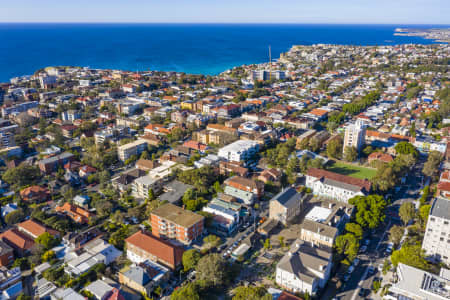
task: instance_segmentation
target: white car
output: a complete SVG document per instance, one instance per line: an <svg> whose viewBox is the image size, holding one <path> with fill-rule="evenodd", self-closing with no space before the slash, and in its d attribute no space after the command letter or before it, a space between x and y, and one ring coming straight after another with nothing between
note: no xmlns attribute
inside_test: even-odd
<svg viewBox="0 0 450 300"><path fill-rule="evenodd" d="M383 264L379 264L378 267L378 271L380 271L380 273L383 269Z"/></svg>

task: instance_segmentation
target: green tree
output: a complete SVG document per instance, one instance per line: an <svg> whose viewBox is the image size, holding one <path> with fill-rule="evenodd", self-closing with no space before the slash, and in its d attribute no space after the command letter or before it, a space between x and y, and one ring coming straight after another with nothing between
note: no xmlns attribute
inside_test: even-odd
<svg viewBox="0 0 450 300"><path fill-rule="evenodd" d="M399 245L404 233L404 231L403 227L396 225L395 225L391 227L389 231L389 237L390 241L396 245Z"/></svg>
<svg viewBox="0 0 450 300"><path fill-rule="evenodd" d="M21 187L30 184L39 179L41 175L38 167L34 166L30 166L25 164L22 164L14 168L10 168L6 170L2 177L2 179L11 185L16 185L14 186Z"/></svg>
<svg viewBox="0 0 450 300"><path fill-rule="evenodd" d="M429 177L431 177L437 173L439 168L439 166L442 160L442 156L440 152L436 151L431 151L428 156L427 160L424 164L422 171L423 174Z"/></svg>
<svg viewBox="0 0 450 300"><path fill-rule="evenodd" d="M18 300L32 300L32 297L24 294L22 293L15 299Z"/></svg>
<svg viewBox="0 0 450 300"><path fill-rule="evenodd" d="M353 147L345 147L344 154L343 156L344 160L349 161L347 162L352 162L356 160L358 153L355 147L351 146Z"/></svg>
<svg viewBox="0 0 450 300"><path fill-rule="evenodd" d="M56 257L55 252L51 250L47 251L42 255L42 261L45 262L49 261Z"/></svg>
<svg viewBox="0 0 450 300"><path fill-rule="evenodd" d="M270 244L270 240L271 239L267 238L264 243L264 249L271 249L272 247L271 242Z"/></svg>
<svg viewBox="0 0 450 300"><path fill-rule="evenodd" d="M363 231L362 227L358 224L354 223L347 223L345 226L346 231L352 233L358 239L356 240L361 240L363 236Z"/></svg>
<svg viewBox="0 0 450 300"><path fill-rule="evenodd" d="M336 138L334 138L328 142L327 147L327 154L329 157L339 159L341 156L343 149L343 141L341 136L336 136Z"/></svg>
<svg viewBox="0 0 450 300"><path fill-rule="evenodd" d="M248 286L239 286L233 291L234 293L232 300L268 300L272 299L272 296L268 293L264 287Z"/></svg>
<svg viewBox="0 0 450 300"><path fill-rule="evenodd" d="M385 214L385 210L387 203L383 196L377 195L371 195L367 196L357 196L350 199L349 203L356 206L356 213L355 218L356 222L363 228L367 228L372 229L377 228L381 222L383 222L386 216Z"/></svg>
<svg viewBox="0 0 450 300"><path fill-rule="evenodd" d="M214 189L216 193L224 192L223 191L223 190L219 181L216 181L213 186Z"/></svg>
<svg viewBox="0 0 450 300"><path fill-rule="evenodd" d="M399 215L404 224L406 225L412 220L413 220L416 214L415 207L413 203L409 202L405 202L400 206L399 211Z"/></svg>
<svg viewBox="0 0 450 300"><path fill-rule="evenodd" d="M431 205L424 205L420 207L419 212L419 218L421 226L424 228L426 225L431 208Z"/></svg>
<svg viewBox="0 0 450 300"><path fill-rule="evenodd" d="M197 264L201 257L199 252L195 249L192 249L185 251L182 256L182 261L184 269L185 272L190 270L194 268Z"/></svg>
<svg viewBox="0 0 450 300"><path fill-rule="evenodd" d="M216 247L220 244L221 240L220 238L215 235L211 234L210 234L203 239L204 245L207 249L210 249Z"/></svg>
<svg viewBox="0 0 450 300"><path fill-rule="evenodd" d="M393 167L387 164L382 164L378 169L376 175L371 179L371 183L373 184L374 189L384 192L387 191L395 186L397 180L397 176L395 171Z"/></svg>
<svg viewBox="0 0 450 300"><path fill-rule="evenodd" d="M284 237L280 235L279 238L279 243L281 248L284 248L285 246L285 244Z"/></svg>
<svg viewBox="0 0 450 300"><path fill-rule="evenodd" d="M18 209L9 213L8 213L4 219L5 221L8 225L12 225L18 223L24 219L25 215L22 209Z"/></svg>
<svg viewBox="0 0 450 300"><path fill-rule="evenodd" d="M202 257L198 262L196 268L196 278L205 282L206 285L211 286L216 286L225 285L227 281L227 277L228 273L227 269L227 265L224 259L217 253L212 253L214 254L209 254Z"/></svg>
<svg viewBox="0 0 450 300"><path fill-rule="evenodd" d="M35 240L35 242L43 246L45 250L46 249L50 249L55 246L59 243L59 239L47 232L45 232L37 237Z"/></svg>
<svg viewBox="0 0 450 300"><path fill-rule="evenodd" d="M420 244L410 244L406 243L398 250L393 251L391 258L392 263L396 268L400 262L401 263L414 267L425 270L430 270L430 264L425 260L423 251Z"/></svg>
<svg viewBox="0 0 450 300"><path fill-rule="evenodd" d="M419 154L417 150L411 143L407 142L398 142L394 148L395 149L397 154L410 154L414 156L416 159L419 155Z"/></svg>
<svg viewBox="0 0 450 300"><path fill-rule="evenodd" d="M194 300L200 300L199 288L197 284L193 283L189 283L179 288L173 292L170 299L173 300L187 300L185 299Z"/></svg>
<svg viewBox="0 0 450 300"><path fill-rule="evenodd" d="M336 239L335 244L336 251L340 254L346 256L349 262L353 261L353 260L357 255L359 248L359 243L357 239L353 234L349 233L343 235L339 235Z"/></svg>

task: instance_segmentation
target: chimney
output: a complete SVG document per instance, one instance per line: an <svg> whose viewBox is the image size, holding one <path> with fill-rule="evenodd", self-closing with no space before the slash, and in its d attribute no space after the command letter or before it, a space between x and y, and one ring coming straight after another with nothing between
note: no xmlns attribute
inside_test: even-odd
<svg viewBox="0 0 450 300"><path fill-rule="evenodd" d="M324 271L324 265L319 265L319 269L320 271Z"/></svg>
<svg viewBox="0 0 450 300"><path fill-rule="evenodd" d="M291 256L293 255L291 251L289 251L288 254L289 257L293 257Z"/></svg>
<svg viewBox="0 0 450 300"><path fill-rule="evenodd" d="M334 204L333 203L329 203L329 207L330 209L333 208Z"/></svg>

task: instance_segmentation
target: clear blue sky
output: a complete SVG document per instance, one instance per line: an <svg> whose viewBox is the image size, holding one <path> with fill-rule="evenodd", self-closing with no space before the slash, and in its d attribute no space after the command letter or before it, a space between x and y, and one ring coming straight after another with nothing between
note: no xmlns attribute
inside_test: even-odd
<svg viewBox="0 0 450 300"><path fill-rule="evenodd" d="M12 0L0 0L0 22L135 22L202 23L359 23L366 24L370 23L403 24L450 24L450 0L444 0Z"/></svg>

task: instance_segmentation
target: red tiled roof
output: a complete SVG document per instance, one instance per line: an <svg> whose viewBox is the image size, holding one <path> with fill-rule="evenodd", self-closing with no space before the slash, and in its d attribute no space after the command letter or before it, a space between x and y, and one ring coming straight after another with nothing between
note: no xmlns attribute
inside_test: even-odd
<svg viewBox="0 0 450 300"><path fill-rule="evenodd" d="M104 300L125 300L124 296L121 294L119 289L115 288L112 290L112 294Z"/></svg>
<svg viewBox="0 0 450 300"><path fill-rule="evenodd" d="M34 241L14 228L6 231L1 234L0 235L0 239L4 240L5 241L11 246L14 248L19 249L23 251L28 250L34 246Z"/></svg>
<svg viewBox="0 0 450 300"><path fill-rule="evenodd" d="M308 169L307 175L310 176L317 178L325 178L352 185L360 187L361 189L365 189L366 191L370 191L371 185L371 184L368 180L360 179L340 174L328 171L321 169L313 168L309 168L311 169Z"/></svg>
<svg viewBox="0 0 450 300"><path fill-rule="evenodd" d="M52 235L59 235L59 232L55 230L48 228L45 226L33 220L27 220L17 225L20 231L22 228L25 232L25 234L29 233L32 234L32 237L35 238L41 235L46 232L50 233Z"/></svg>
<svg viewBox="0 0 450 300"><path fill-rule="evenodd" d="M184 251L181 247L176 246L167 241L154 236L150 233L145 233L140 231L125 239L126 243L131 244L138 248L139 248L148 253L155 256L162 261L164 261L174 266L176 266L181 263L182 255Z"/></svg>
<svg viewBox="0 0 450 300"><path fill-rule="evenodd" d="M441 191L450 192L450 182L449 182L441 181L443 182L439 182L437 186L437 189Z"/></svg>

